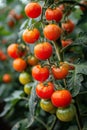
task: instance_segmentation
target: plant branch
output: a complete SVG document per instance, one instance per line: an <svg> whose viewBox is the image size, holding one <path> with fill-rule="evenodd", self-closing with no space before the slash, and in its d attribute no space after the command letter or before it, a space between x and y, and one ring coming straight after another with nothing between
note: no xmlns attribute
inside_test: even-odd
<svg viewBox="0 0 87 130"><path fill-rule="evenodd" d="M76 119L78 126L79 130L82 130L83 126L83 125L81 117L79 110L78 102L77 97L75 97L75 101L76 111Z"/></svg>
<svg viewBox="0 0 87 130"><path fill-rule="evenodd" d="M54 46L56 52L59 62L62 61L60 54L60 50L57 43L56 42L52 42Z"/></svg>

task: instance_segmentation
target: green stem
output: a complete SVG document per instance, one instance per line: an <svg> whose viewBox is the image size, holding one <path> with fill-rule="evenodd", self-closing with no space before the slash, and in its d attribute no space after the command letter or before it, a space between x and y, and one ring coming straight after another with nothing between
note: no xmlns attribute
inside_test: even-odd
<svg viewBox="0 0 87 130"><path fill-rule="evenodd" d="M57 5L55 6L66 3L69 4L74 4L80 6L81 6L87 9L87 6L83 4L76 1L64 0L66 1L62 0L64 1L56 2L55 1L54 6Z"/></svg>
<svg viewBox="0 0 87 130"><path fill-rule="evenodd" d="M76 110L76 119L78 126L79 130L82 130L83 126L82 120L81 117L79 110L78 100L76 96L75 98L75 102Z"/></svg>
<svg viewBox="0 0 87 130"><path fill-rule="evenodd" d="M35 116L35 119L41 124L48 130L49 129L47 125L39 118Z"/></svg>
<svg viewBox="0 0 87 130"><path fill-rule="evenodd" d="M54 46L56 52L59 62L63 61L62 60L61 56L60 55L60 50L57 43L56 42L52 42Z"/></svg>

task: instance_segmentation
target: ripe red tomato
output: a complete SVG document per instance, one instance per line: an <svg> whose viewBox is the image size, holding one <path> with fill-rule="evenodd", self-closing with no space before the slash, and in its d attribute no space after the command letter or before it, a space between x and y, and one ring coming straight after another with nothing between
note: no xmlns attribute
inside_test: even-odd
<svg viewBox="0 0 87 130"><path fill-rule="evenodd" d="M7 52L10 57L15 59L23 56L23 54L24 56L26 52L24 51L26 50L23 51L21 44L19 46L17 43L13 43L9 45L7 49Z"/></svg>
<svg viewBox="0 0 87 130"><path fill-rule="evenodd" d="M71 103L68 107L62 108L61 107L57 109L56 114L57 118L60 120L65 122L72 121L76 114L76 109L74 105L72 104Z"/></svg>
<svg viewBox="0 0 87 130"><path fill-rule="evenodd" d="M68 75L69 69L68 65L63 64L63 65L59 67L53 66L52 67L52 71L54 78L59 80L63 79Z"/></svg>
<svg viewBox="0 0 87 130"><path fill-rule="evenodd" d="M43 83L39 83L36 87L36 93L39 98L46 99L50 99L52 94L54 91L54 87L53 83L49 82L45 85Z"/></svg>
<svg viewBox="0 0 87 130"><path fill-rule="evenodd" d="M27 63L32 66L37 65L39 61L34 55L29 55L27 58Z"/></svg>
<svg viewBox="0 0 87 130"><path fill-rule="evenodd" d="M67 40L62 40L61 43L62 43L62 47L65 47L71 44L72 44L73 41L70 39L65 39Z"/></svg>
<svg viewBox="0 0 87 130"><path fill-rule="evenodd" d="M4 83L10 83L12 80L11 75L7 73L3 75L2 80Z"/></svg>
<svg viewBox="0 0 87 130"><path fill-rule="evenodd" d="M62 29L68 33L72 33L75 27L75 25L72 20L69 19L69 20L64 23L62 23Z"/></svg>
<svg viewBox="0 0 87 130"><path fill-rule="evenodd" d="M32 44L36 42L39 38L40 37L40 33L38 29L35 28L31 30L27 29L23 32L22 39L23 37L24 42Z"/></svg>
<svg viewBox="0 0 87 130"><path fill-rule="evenodd" d="M49 69L46 67L41 67L41 65L37 65L33 67L32 70L32 74L33 78L37 80L42 82L46 80L47 78L48 80L49 74Z"/></svg>
<svg viewBox="0 0 87 130"><path fill-rule="evenodd" d="M34 54L37 58L41 60L45 60L49 58L50 58L50 57L52 54L53 49L52 51L52 45L51 44L47 42L45 42L37 44L34 48Z"/></svg>
<svg viewBox="0 0 87 130"><path fill-rule="evenodd" d="M25 13L28 17L33 18L38 18L36 17L40 16L42 10L40 4L35 2L32 2L28 4L25 6Z"/></svg>
<svg viewBox="0 0 87 130"><path fill-rule="evenodd" d="M60 8L53 8L55 9L48 8L45 13L45 16L48 21L52 20L56 20L54 21L59 22L62 18L63 14Z"/></svg>
<svg viewBox="0 0 87 130"><path fill-rule="evenodd" d="M14 59L13 62L13 66L14 70L19 71L17 72L22 72L24 69L25 71L25 69L27 66L26 61L21 58L16 58L18 59Z"/></svg>
<svg viewBox="0 0 87 130"><path fill-rule="evenodd" d="M44 36L49 40L53 40L53 41L57 40L60 36L61 34L61 30L59 26L55 24L50 24L46 26L45 27L43 30Z"/></svg>
<svg viewBox="0 0 87 130"><path fill-rule="evenodd" d="M67 90L58 90L54 92L51 97L51 100L54 106L59 107L64 107L68 106L71 102L72 101L72 97L71 93Z"/></svg>

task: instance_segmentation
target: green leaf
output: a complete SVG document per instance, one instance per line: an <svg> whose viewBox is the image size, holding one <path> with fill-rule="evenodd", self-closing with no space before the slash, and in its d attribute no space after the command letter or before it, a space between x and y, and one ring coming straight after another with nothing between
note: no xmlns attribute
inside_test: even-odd
<svg viewBox="0 0 87 130"><path fill-rule="evenodd" d="M13 126L11 130L28 130L26 127L28 123L28 121L25 117L25 119L23 119L18 122Z"/></svg>
<svg viewBox="0 0 87 130"><path fill-rule="evenodd" d="M78 35L78 36L75 40L71 45L71 46L76 45L84 45L82 46L86 45L87 47L87 32L80 32Z"/></svg>
<svg viewBox="0 0 87 130"><path fill-rule="evenodd" d="M28 118L29 122L27 127L30 127L34 121L35 110L37 103L38 99L37 101L37 98L35 90L37 82L33 83L32 82L32 87L31 94L29 100L29 114Z"/></svg>
<svg viewBox="0 0 87 130"><path fill-rule="evenodd" d="M79 64L75 65L75 69L71 75L71 78L68 79L67 84L68 87L71 92L73 97L77 95L79 92L82 86L82 81L84 80L83 75L87 75L87 63L82 63L84 64Z"/></svg>
<svg viewBox="0 0 87 130"><path fill-rule="evenodd" d="M77 26L80 25L87 23L87 9L81 16L80 20L78 21Z"/></svg>
<svg viewBox="0 0 87 130"><path fill-rule="evenodd" d="M8 113L11 109L12 108L12 104L11 103L7 103L5 106L3 111L0 115L0 117L2 117Z"/></svg>

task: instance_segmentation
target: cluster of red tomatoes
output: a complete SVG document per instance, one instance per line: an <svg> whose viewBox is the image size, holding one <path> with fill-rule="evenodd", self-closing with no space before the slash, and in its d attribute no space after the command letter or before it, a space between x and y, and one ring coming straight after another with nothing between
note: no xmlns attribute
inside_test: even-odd
<svg viewBox="0 0 87 130"><path fill-rule="evenodd" d="M75 107L72 103L72 97L71 93L67 90L66 89L56 90L55 88L55 84L51 81L49 81L49 76L52 74L56 81L57 80L61 80L65 78L68 75L69 71L69 65L66 63L60 63L60 66L53 65L49 67L40 65L40 62L36 62L32 68L31 73L33 78L38 81L38 83L36 87L36 93L37 95L40 99L40 107L47 112L55 114L55 112L58 118L59 119L63 121L71 121L75 115L76 109L75 111ZM50 41L56 41L61 35L63 31L70 33L73 31L75 26L72 20L68 19L64 24L63 22L61 28L57 23L61 20L63 16L63 13L61 8L57 7L53 9L49 8L45 11L45 17L47 21L55 21L56 23L50 23L43 28L43 34L45 38L46 39ZM52 42L43 42L45 41L42 42L34 45L34 55L37 59L38 60L44 61L48 59L52 56L53 51L53 47L51 43ZM31 28L33 29L29 28L25 29L22 35L22 37L23 41L27 44L33 44L37 42L40 38L40 31L35 27ZM42 13L42 8L40 4L35 2L30 2L32 3L27 4L25 8L25 14L26 14L28 18L32 18L33 19L39 17ZM22 72L19 77L20 82L26 86L30 86L28 84L30 81L30 77L28 73L27 72L27 77L29 77L25 79L23 75L25 75L25 72ZM13 66L13 67L15 70L20 72L24 70L25 70L26 66L25 62L24 61L23 68L21 71L21 67L17 69L16 66L15 61L14 59ZM62 39L62 47L64 47L72 43L72 40L69 39L65 40ZM17 57L16 61L18 64L17 60L21 59ZM21 65L22 67L22 62Z"/></svg>

